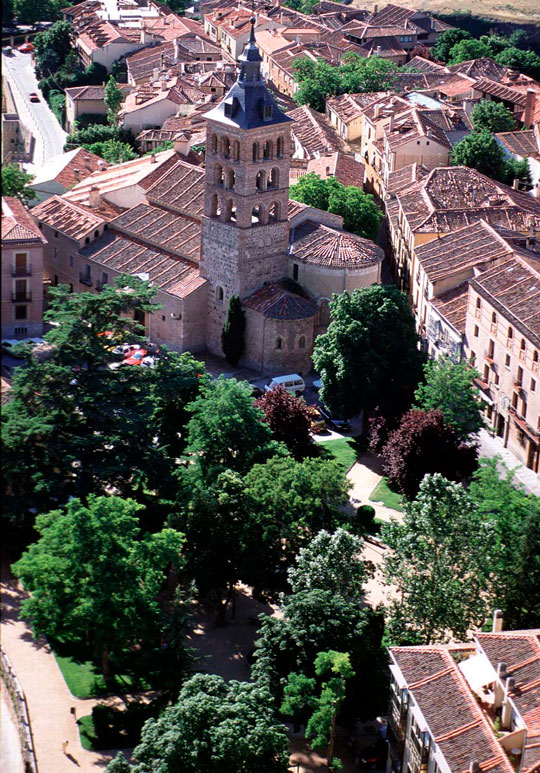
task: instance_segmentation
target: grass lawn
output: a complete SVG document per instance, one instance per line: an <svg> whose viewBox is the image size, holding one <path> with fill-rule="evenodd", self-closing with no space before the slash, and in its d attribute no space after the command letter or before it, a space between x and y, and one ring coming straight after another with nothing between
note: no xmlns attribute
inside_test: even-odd
<svg viewBox="0 0 540 773"><path fill-rule="evenodd" d="M95 743L97 742L92 715L87 715L78 719L77 723L79 728L80 741L83 748L90 751L95 751L96 749Z"/></svg>
<svg viewBox="0 0 540 773"><path fill-rule="evenodd" d="M369 500L373 502L381 503L387 507L402 512L404 511L403 504L403 496L389 486L387 478L383 477L369 496Z"/></svg>
<svg viewBox="0 0 540 773"><path fill-rule="evenodd" d="M118 691L128 691L134 688L134 680L128 675L115 675L112 685L107 687L99 669L91 660L78 659L66 653L63 646L61 655L58 651L59 647L54 646L53 652L66 683L71 693L76 697L84 699Z"/></svg>
<svg viewBox="0 0 540 773"><path fill-rule="evenodd" d="M319 445L323 448L323 456L332 456L338 461L346 473L357 460L357 444L354 438L339 438L325 441L321 441Z"/></svg>

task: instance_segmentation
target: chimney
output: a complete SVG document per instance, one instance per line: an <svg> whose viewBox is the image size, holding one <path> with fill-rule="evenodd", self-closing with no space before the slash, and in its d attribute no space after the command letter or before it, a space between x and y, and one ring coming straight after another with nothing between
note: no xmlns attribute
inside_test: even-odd
<svg viewBox="0 0 540 773"><path fill-rule="evenodd" d="M374 108L374 118L378 118L380 113L381 106L380 104L376 104Z"/></svg>
<svg viewBox="0 0 540 773"><path fill-rule="evenodd" d="M80 169L76 168L74 168L73 171L75 176L78 182L80 179Z"/></svg>
<svg viewBox="0 0 540 773"><path fill-rule="evenodd" d="M97 163L98 169L98 171L104 171L105 167L105 161L104 161L100 159Z"/></svg>
<svg viewBox="0 0 540 773"><path fill-rule="evenodd" d="M504 696L504 689L502 685L506 677L506 669L507 667L505 662L499 662L497 666L497 676L496 680L494 684L494 709L498 709L502 704Z"/></svg>
<svg viewBox="0 0 540 773"><path fill-rule="evenodd" d="M157 160L156 161L156 157L155 153L152 153L150 157L150 162L151 164L155 164Z"/></svg>
<svg viewBox="0 0 540 773"><path fill-rule="evenodd" d="M476 761L472 761L469 766L469 773L480 773L480 766L478 762Z"/></svg>
<svg viewBox="0 0 540 773"><path fill-rule="evenodd" d="M182 131L177 134L174 139L174 150L178 153L183 156L187 156L189 154L191 147L191 133L188 131Z"/></svg>
<svg viewBox="0 0 540 773"><path fill-rule="evenodd" d="M535 242L535 230L533 217L531 216L529 223L529 228L528 235L526 241L526 247L529 249L533 249Z"/></svg>
<svg viewBox="0 0 540 773"><path fill-rule="evenodd" d="M378 12L378 4L374 4L373 9L373 14L377 14Z"/></svg>
<svg viewBox="0 0 540 773"><path fill-rule="evenodd" d="M98 209L101 205L101 195L97 186L91 186L89 193L89 206L93 209Z"/></svg>
<svg viewBox="0 0 540 773"><path fill-rule="evenodd" d="M388 126L389 131L392 132L394 127L394 116L393 112L390 116L390 118Z"/></svg>
<svg viewBox="0 0 540 773"><path fill-rule="evenodd" d="M496 609L493 614L492 623L492 633L500 633L503 629L503 614L500 609Z"/></svg>
<svg viewBox="0 0 540 773"><path fill-rule="evenodd" d="M533 124L533 120L535 108L536 96L536 92L533 88L528 88L526 94L526 102L523 114L523 123L525 128L530 128Z"/></svg>
<svg viewBox="0 0 540 773"><path fill-rule="evenodd" d="M153 68L152 81L153 82L158 81L159 77L159 68L155 67L157 68Z"/></svg>
<svg viewBox="0 0 540 773"><path fill-rule="evenodd" d="M379 56L380 57L382 53L382 47L379 45L378 44L375 50L375 56Z"/></svg>
<svg viewBox="0 0 540 773"><path fill-rule="evenodd" d="M507 677L505 685L505 696L502 707L501 718L501 729L509 729L511 723L512 713L512 706L509 694L515 685L515 679L512 677Z"/></svg>
<svg viewBox="0 0 540 773"><path fill-rule="evenodd" d="M515 190L519 190L519 178L515 178L513 179L512 188Z"/></svg>

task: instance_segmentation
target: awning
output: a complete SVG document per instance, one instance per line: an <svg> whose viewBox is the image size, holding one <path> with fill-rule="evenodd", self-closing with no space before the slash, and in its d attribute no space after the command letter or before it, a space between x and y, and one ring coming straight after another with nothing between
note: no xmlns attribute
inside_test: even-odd
<svg viewBox="0 0 540 773"><path fill-rule="evenodd" d="M489 661L485 655L480 654L471 657L458 664L459 669L460 669L472 690L479 691L485 686L495 681L496 677L496 673Z"/></svg>

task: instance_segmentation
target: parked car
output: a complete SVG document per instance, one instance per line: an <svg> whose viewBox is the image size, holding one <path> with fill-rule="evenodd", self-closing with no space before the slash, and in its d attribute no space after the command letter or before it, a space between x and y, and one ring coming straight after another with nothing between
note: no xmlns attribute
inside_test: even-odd
<svg viewBox="0 0 540 773"><path fill-rule="evenodd" d="M112 349L113 354L120 355L127 357L129 356L141 347L137 344L123 343L116 346Z"/></svg>
<svg viewBox="0 0 540 773"><path fill-rule="evenodd" d="M34 47L32 43L25 43L18 47L18 51L22 53L31 53L34 49Z"/></svg>
<svg viewBox="0 0 540 773"><path fill-rule="evenodd" d="M141 366L151 368L155 367L157 361L155 357L151 356L145 356L141 362Z"/></svg>
<svg viewBox="0 0 540 773"><path fill-rule="evenodd" d="M305 388L305 383L301 376L297 374L291 374L272 378L265 386L265 390L269 392L270 391L278 386L281 386L291 393L297 396L301 395Z"/></svg>
<svg viewBox="0 0 540 773"><path fill-rule="evenodd" d="M40 102L40 99L37 93L33 92L32 91L29 95L29 98L30 102Z"/></svg>
<svg viewBox="0 0 540 773"><path fill-rule="evenodd" d="M21 359L25 356L18 347L21 345L29 345L33 348L44 343L44 339L40 337L31 337L33 338L17 339L2 339L1 346L3 352L15 358Z"/></svg>
<svg viewBox="0 0 540 773"><path fill-rule="evenodd" d="M123 363L125 365L141 365L143 361L147 355L147 349L138 349L125 359Z"/></svg>
<svg viewBox="0 0 540 773"><path fill-rule="evenodd" d="M320 406L319 410L329 426L337 430L346 432L350 431L350 424L349 420L339 415L334 413L329 409L325 406Z"/></svg>
<svg viewBox="0 0 540 773"><path fill-rule="evenodd" d="M324 418L321 413L319 409L314 406L309 406L310 426L310 431L314 434L318 434L322 433L326 431L326 424Z"/></svg>
<svg viewBox="0 0 540 773"><path fill-rule="evenodd" d="M312 385L314 389L318 391L320 389L321 389L323 384L322 379L316 379L318 380L314 380Z"/></svg>

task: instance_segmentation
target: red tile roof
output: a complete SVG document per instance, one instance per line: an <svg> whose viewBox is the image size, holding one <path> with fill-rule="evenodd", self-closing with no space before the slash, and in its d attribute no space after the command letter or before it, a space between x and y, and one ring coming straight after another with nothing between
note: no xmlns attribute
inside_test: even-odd
<svg viewBox="0 0 540 773"><path fill-rule="evenodd" d="M185 258L197 264L200 258L201 232L201 222L150 204L143 203L132 208L118 217L110 223L110 231L123 234L134 240L139 240L153 248L159 249L178 257Z"/></svg>
<svg viewBox="0 0 540 773"><path fill-rule="evenodd" d="M17 243L23 242L34 243L38 246L47 243L36 223L30 214L19 199L12 197L2 197L1 233L2 242L7 246L11 246L10 242Z"/></svg>
<svg viewBox="0 0 540 773"><path fill-rule="evenodd" d="M293 119L292 132L294 136L308 154L308 157L312 158L322 154L326 155L340 149L342 144L335 132L324 120L324 116L319 113L308 106L304 105L288 112L287 115Z"/></svg>
<svg viewBox="0 0 540 773"><path fill-rule="evenodd" d="M204 169L192 165L183 160L176 153L175 162L165 172L154 178L152 186L146 186L146 194L149 201L157 203L171 210L183 213L195 218L199 219L202 215L204 201L205 179Z"/></svg>
<svg viewBox="0 0 540 773"><path fill-rule="evenodd" d="M373 242L355 235L342 231L308 220L293 228L291 235L290 256L296 260L304 263L340 269L364 268L380 264L384 259L384 251Z"/></svg>
<svg viewBox="0 0 540 773"><path fill-rule="evenodd" d="M309 319L315 316L317 312L317 306L315 302L298 294L290 289L286 281L281 283L269 283L257 290L248 298L242 302L243 306L259 313L268 318L283 320Z"/></svg>
<svg viewBox="0 0 540 773"><path fill-rule="evenodd" d="M324 179L332 175L339 182L346 186L363 187L365 168L363 164L355 160L354 156L339 151L332 154L313 159L308 162L307 171L317 174Z"/></svg>
<svg viewBox="0 0 540 773"><path fill-rule="evenodd" d="M31 212L35 217L61 233L76 240L84 238L100 227L111 218L104 218L98 211L94 211L55 195L35 207Z"/></svg>

